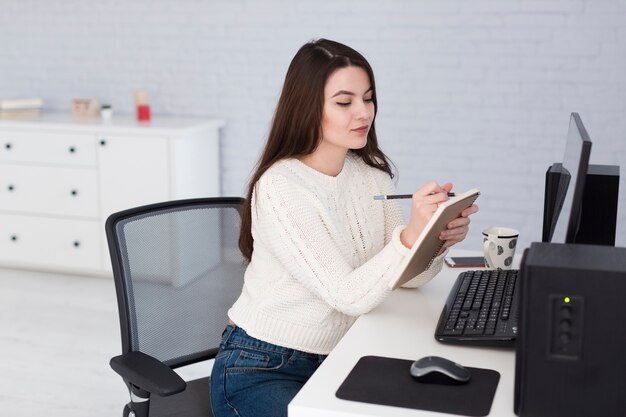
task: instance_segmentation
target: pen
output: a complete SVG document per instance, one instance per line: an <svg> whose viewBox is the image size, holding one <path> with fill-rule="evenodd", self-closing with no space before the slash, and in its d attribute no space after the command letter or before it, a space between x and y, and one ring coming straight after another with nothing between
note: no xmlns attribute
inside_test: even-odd
<svg viewBox="0 0 626 417"><path fill-rule="evenodd" d="M373 196L374 200L382 200L401 199L409 199L413 197L413 195L411 194L400 194L396 195L377 195ZM454 197L457 195L454 193L448 192L448 197Z"/></svg>

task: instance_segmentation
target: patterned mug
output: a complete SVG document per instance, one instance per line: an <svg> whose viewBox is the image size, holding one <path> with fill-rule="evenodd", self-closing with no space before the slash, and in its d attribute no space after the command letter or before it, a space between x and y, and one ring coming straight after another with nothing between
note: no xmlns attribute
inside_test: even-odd
<svg viewBox="0 0 626 417"><path fill-rule="evenodd" d="M508 227L490 227L483 230L483 245L485 262L486 268L501 270L511 269L513 258L519 235L519 231Z"/></svg>

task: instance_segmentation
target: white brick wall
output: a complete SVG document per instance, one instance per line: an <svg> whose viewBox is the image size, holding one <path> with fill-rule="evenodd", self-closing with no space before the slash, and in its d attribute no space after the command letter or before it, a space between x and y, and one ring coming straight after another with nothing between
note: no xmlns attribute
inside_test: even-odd
<svg viewBox="0 0 626 417"><path fill-rule="evenodd" d="M428 179L454 182L460 191L475 186L483 191L466 248L478 248L480 230L488 225L508 225L521 229L523 245L540 238L544 174L548 165L561 159L570 111L579 111L594 142L592 163L617 164L626 162L626 2L622 0L549 0L533 1L471 0L391 0L311 1L194 0L113 0L83 1L3 0L0 16L0 97L43 96L49 109L68 110L72 97L87 96L113 103L117 113L132 113L132 93L136 88L149 90L154 114L220 115L228 121L222 136L223 194L241 195L251 169L261 149L287 66L298 47L311 38L326 37L342 41L363 52L373 65L377 78L380 109L377 121L380 142L399 170L398 191L409 192ZM618 243L626 246L626 187L622 180Z"/></svg>

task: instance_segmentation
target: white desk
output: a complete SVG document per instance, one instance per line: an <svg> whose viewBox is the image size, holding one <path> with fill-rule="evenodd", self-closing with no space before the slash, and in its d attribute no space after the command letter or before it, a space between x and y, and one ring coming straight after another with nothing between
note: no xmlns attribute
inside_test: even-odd
<svg viewBox="0 0 626 417"><path fill-rule="evenodd" d="M463 269L444 266L440 274L422 288L416 289L400 289L393 292L388 299L371 312L360 317L324 362L288 406L289 417L308 417L389 416L393 417L440 416L445 414L404 408L368 404L338 399L334 394L359 359L364 356L372 355L414 360L425 356L434 355L446 357L466 366L498 370L501 376L489 416L507 417L515 415L513 411L515 354L513 349L458 346L442 344L434 340L434 331L447 296L456 278ZM472 256L480 253L465 251L454 251L455 256ZM516 256L516 268L520 259Z"/></svg>

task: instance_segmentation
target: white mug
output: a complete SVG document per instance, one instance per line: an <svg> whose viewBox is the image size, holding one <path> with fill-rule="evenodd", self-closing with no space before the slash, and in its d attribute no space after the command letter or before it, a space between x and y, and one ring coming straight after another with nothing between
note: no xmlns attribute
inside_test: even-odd
<svg viewBox="0 0 626 417"><path fill-rule="evenodd" d="M485 263L486 267L490 269L505 270L511 268L519 235L519 231L511 228L503 227L490 227L483 230L483 244Z"/></svg>

